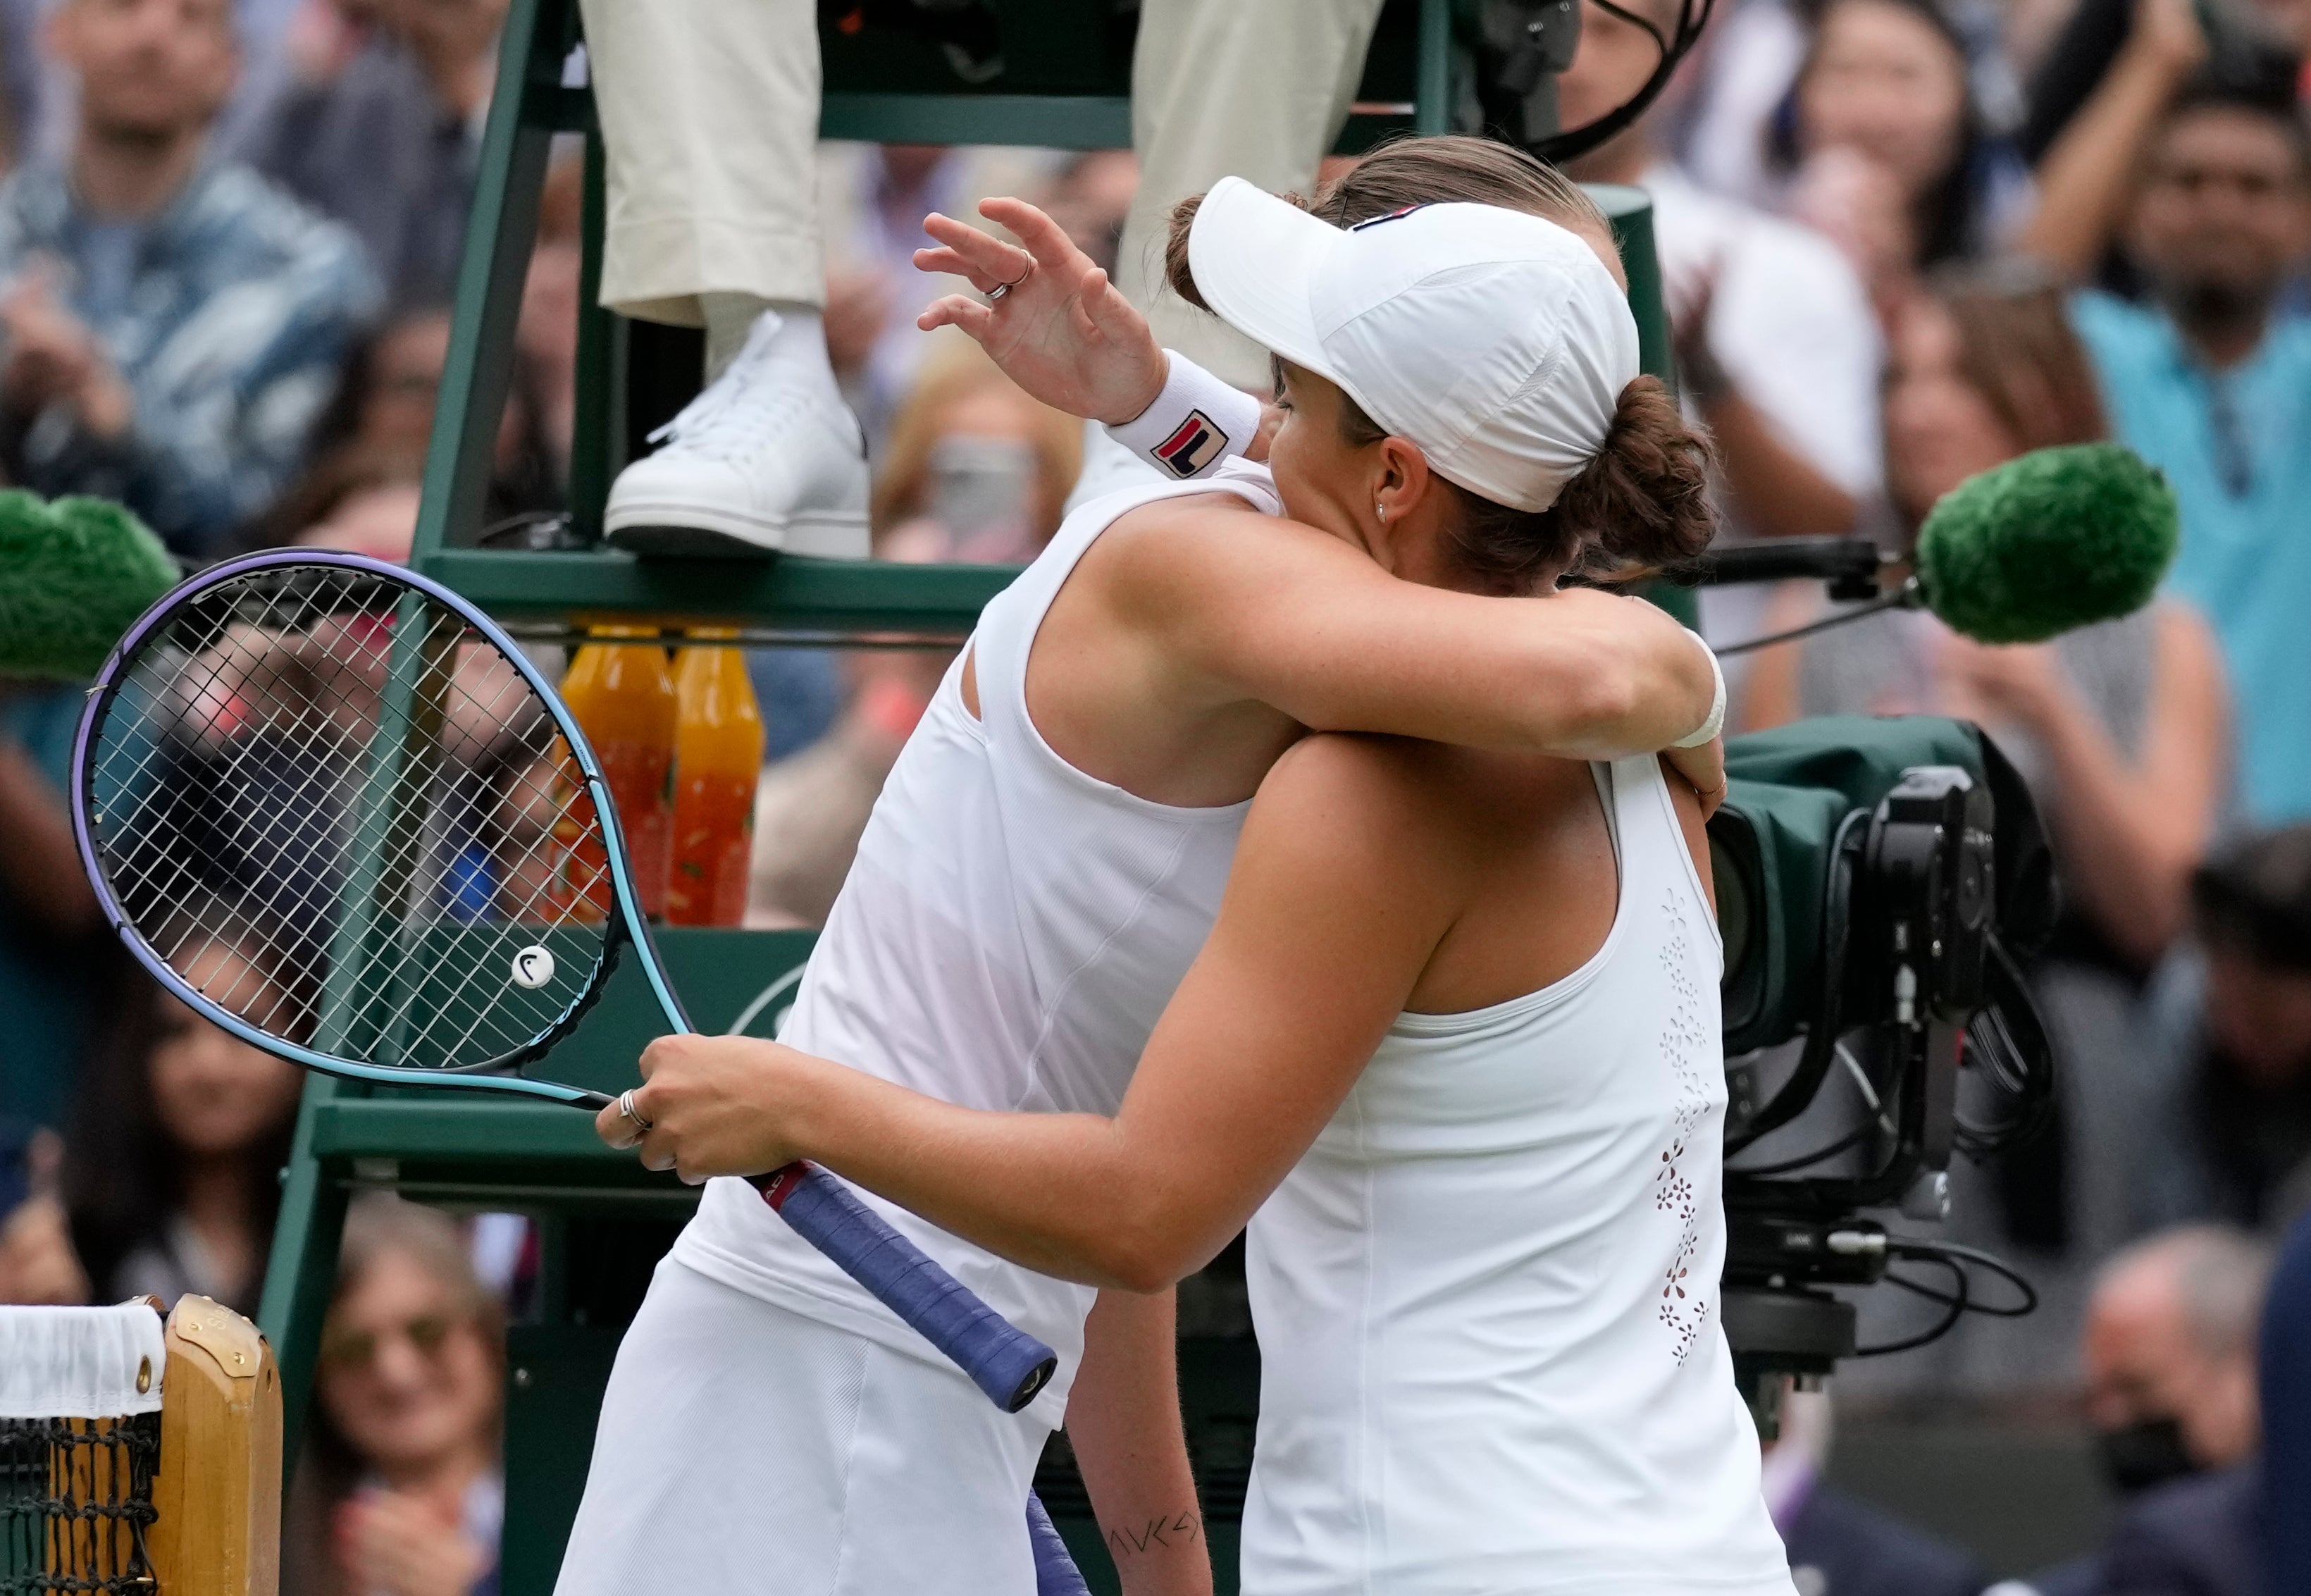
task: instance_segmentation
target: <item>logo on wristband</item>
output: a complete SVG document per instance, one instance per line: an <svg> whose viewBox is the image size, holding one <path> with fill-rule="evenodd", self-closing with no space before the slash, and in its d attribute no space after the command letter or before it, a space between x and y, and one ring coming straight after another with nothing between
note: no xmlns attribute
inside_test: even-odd
<svg viewBox="0 0 2311 1596"><path fill-rule="evenodd" d="M1164 441L1155 446L1151 452L1157 463L1182 479L1190 478L1222 456L1230 440L1201 410L1194 410Z"/></svg>

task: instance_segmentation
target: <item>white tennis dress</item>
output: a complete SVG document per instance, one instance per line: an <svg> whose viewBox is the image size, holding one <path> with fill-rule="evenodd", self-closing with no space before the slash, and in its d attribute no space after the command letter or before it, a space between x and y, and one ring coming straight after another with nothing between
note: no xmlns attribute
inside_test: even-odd
<svg viewBox="0 0 2311 1596"><path fill-rule="evenodd" d="M807 1596L911 1596L928 1591L1024 1596L1034 1589L1024 1507L1037 1457L1062 1415L1094 1291L1014 1266L891 1205L868 1199L983 1299L1060 1355L1055 1382L1021 1415L1002 1415L935 1350L788 1228L743 1181L716 1180L659 1271L620 1352L606 1398L588 1485L557 1585L558 1596L640 1596L676 1590ZM1149 802L1075 770L1047 746L1030 721L1024 695L1028 653L1044 614L1085 549L1122 512L1168 495L1230 491L1266 514L1280 510L1265 468L1233 461L1215 479L1132 488L1084 504L1020 579L985 607L972 641L981 718L968 713L952 668L886 781L780 1036L786 1043L973 1109L1114 1113L1149 1034L1214 921L1247 805L1184 809Z"/></svg>
<svg viewBox="0 0 2311 1596"><path fill-rule="evenodd" d="M1251 1223L1246 1260L1251 1306L1266 1358L1242 1555L1245 1596L1579 1592L1585 1596L1793 1596L1785 1555L1760 1495L1758 1440L1735 1387L1717 1310L1725 1234L1719 1179L1723 1112L1718 933L1656 761L1645 756L1596 768L1620 864L1619 907L1604 946L1574 974L1534 993L1468 1014L1401 1015L1320 1138Z"/></svg>

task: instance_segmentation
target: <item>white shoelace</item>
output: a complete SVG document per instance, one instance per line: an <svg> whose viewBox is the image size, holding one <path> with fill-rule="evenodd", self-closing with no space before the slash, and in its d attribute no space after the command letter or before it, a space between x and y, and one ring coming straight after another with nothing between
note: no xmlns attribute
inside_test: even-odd
<svg viewBox="0 0 2311 1596"><path fill-rule="evenodd" d="M764 312L733 362L673 418L648 434L648 440L686 454L740 465L781 431L782 425L810 407L815 397L806 382L780 379L800 374L789 362L774 359L767 351L781 324L775 313ZM754 405L746 401L760 392Z"/></svg>

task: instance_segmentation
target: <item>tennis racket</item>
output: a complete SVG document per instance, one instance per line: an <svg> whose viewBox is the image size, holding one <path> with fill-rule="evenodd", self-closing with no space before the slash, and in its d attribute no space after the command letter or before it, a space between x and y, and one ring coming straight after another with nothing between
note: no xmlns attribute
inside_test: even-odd
<svg viewBox="0 0 2311 1596"><path fill-rule="evenodd" d="M137 960L171 993L229 1033L309 1068L361 1081L512 1094L598 1111L604 1095L517 1072L572 1031L630 945L672 1030L693 1030L650 942L604 777L575 720L508 635L454 592L402 569L355 555L291 550L254 555L214 566L164 596L126 635L98 676L78 731L73 770L74 825L84 866L109 919ZM960 1366L1000 1408L1017 1412L1056 1368L1052 1350L1009 1324L824 1170L798 1162L752 1182L792 1227Z"/></svg>

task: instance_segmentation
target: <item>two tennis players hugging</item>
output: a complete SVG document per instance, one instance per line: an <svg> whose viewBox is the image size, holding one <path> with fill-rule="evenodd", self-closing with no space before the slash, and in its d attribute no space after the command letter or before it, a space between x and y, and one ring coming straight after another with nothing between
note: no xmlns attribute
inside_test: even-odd
<svg viewBox="0 0 2311 1596"><path fill-rule="evenodd" d="M1609 587L1706 544L1705 446L1647 376L1609 228L1576 188L1506 145L1448 136L1389 145L1301 207L1231 178L1178 212L1167 257L1173 287L1275 354L1277 413L1253 421L1245 399L1154 343L1146 324L1047 218L1016 200L984 206L1025 249L937 216L919 266L967 275L982 296L942 300L922 325L958 325L1038 398L1103 422L1150 465L1138 484L1086 502L982 617L889 777L778 1042L667 1037L641 1059L645 1083L599 1117L604 1138L707 1189L623 1342L559 1596L692 1590L1025 1596L1035 1581L1022 1505L1049 1431L1063 1422L1129 1592L1210 1591L1174 1387L1171 1287L1248 1225L1245 1268L1264 1370L1241 1565L1245 1592L1792 1593L1786 1561L1760 1496L1757 1446L1715 1310L1723 1243L1718 941L1702 821L1722 789L1722 685L1709 651L1670 619ZM967 1287L1060 1355L1058 1378L1011 1416L784 1226L742 1180L799 1157L837 1171Z"/></svg>

